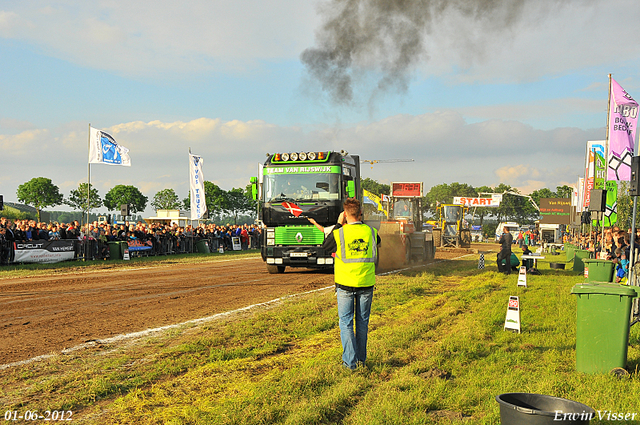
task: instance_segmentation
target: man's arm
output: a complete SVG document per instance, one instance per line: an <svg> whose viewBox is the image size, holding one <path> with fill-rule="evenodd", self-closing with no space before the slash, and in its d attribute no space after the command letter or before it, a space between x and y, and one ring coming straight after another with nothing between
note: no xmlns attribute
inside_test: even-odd
<svg viewBox="0 0 640 425"><path fill-rule="evenodd" d="M335 253L337 249L337 244L333 235L333 231L326 236L325 240L322 245L322 247L325 251L325 253ZM342 224L336 224L334 228L334 230L338 229L343 226L340 225Z"/></svg>

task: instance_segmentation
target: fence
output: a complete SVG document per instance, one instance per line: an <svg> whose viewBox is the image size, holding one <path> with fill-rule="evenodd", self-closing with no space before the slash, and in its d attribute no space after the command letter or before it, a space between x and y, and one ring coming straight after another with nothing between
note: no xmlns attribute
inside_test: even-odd
<svg viewBox="0 0 640 425"><path fill-rule="evenodd" d="M57 241L46 241L8 242L4 238L0 240L0 265L33 262L54 262L68 260L82 260L89 261L110 259L115 250L110 247L110 242L101 241L91 238L80 240L73 239ZM134 240L127 241L130 256L158 256L195 253L200 251L198 246L200 242L204 240L209 252L218 252L221 246L224 251L232 250L231 236L218 237L212 234L205 237L164 234L152 235L144 241ZM251 234L248 241L242 244L242 249L259 249L261 239L259 234ZM200 248L204 247L200 243Z"/></svg>

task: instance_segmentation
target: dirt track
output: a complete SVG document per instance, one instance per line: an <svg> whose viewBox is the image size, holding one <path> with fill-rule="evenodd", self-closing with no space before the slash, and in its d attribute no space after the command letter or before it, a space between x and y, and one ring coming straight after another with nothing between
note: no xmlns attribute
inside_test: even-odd
<svg viewBox="0 0 640 425"><path fill-rule="evenodd" d="M150 268L129 269L0 280L0 365L55 352L89 341L196 319L266 301L286 295L329 286L333 281L332 274L303 269L288 270L282 275L269 275L260 257L246 259L191 265L176 264ZM461 253L438 253L437 258L453 258Z"/></svg>

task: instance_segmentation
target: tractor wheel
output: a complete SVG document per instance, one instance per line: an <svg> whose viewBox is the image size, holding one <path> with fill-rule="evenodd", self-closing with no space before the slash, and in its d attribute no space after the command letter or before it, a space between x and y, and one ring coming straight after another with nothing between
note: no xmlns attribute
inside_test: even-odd
<svg viewBox="0 0 640 425"><path fill-rule="evenodd" d="M471 234L469 229L462 229L460 233L460 243L461 247L467 248L471 246Z"/></svg>
<svg viewBox="0 0 640 425"><path fill-rule="evenodd" d="M438 229L434 228L432 231L434 247L441 247L442 241L441 234L442 236L442 229Z"/></svg>
<svg viewBox="0 0 640 425"><path fill-rule="evenodd" d="M267 270L269 274L279 274L284 273L286 266L268 265L267 266Z"/></svg>

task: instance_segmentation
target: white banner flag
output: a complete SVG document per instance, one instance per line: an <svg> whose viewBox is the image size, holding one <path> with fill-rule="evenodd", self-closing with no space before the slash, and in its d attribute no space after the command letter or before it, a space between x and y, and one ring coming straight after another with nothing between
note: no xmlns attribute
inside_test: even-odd
<svg viewBox="0 0 640 425"><path fill-rule="evenodd" d="M204 179L202 171L202 167L203 161L202 157L189 153L190 171L190 184L191 206L191 220L199 220L206 216L207 209L205 200Z"/></svg>
<svg viewBox="0 0 640 425"><path fill-rule="evenodd" d="M128 153L129 149L117 144L114 138L106 132L90 127L89 158L89 163L99 163L112 165L131 166L131 161Z"/></svg>

